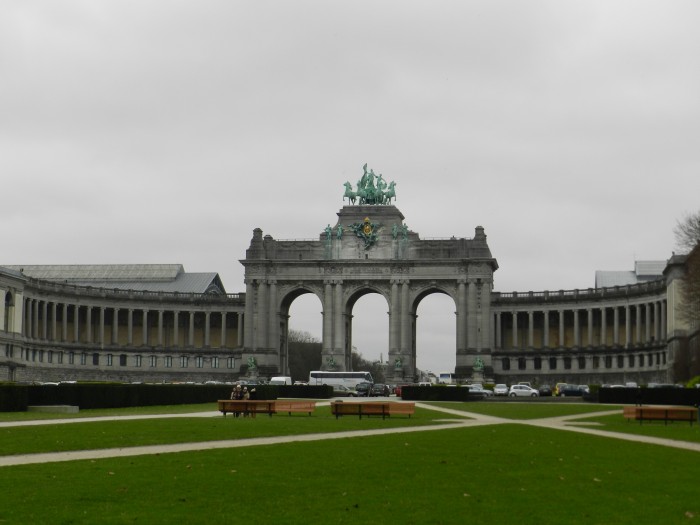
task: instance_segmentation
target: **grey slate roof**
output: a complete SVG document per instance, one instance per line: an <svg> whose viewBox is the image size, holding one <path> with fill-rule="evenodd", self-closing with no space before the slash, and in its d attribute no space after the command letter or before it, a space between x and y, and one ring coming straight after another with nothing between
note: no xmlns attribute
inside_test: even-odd
<svg viewBox="0 0 700 525"><path fill-rule="evenodd" d="M181 264L118 264L114 265L16 265L3 267L15 271L19 271L26 276L44 280L65 282L77 285L113 289L189 293L226 293L223 285L217 273L187 273Z"/></svg>
<svg viewBox="0 0 700 525"><path fill-rule="evenodd" d="M668 261L635 261L635 271L603 271L599 270L595 272L595 287L598 288L633 285L643 282L659 279L663 277L663 273Z"/></svg>

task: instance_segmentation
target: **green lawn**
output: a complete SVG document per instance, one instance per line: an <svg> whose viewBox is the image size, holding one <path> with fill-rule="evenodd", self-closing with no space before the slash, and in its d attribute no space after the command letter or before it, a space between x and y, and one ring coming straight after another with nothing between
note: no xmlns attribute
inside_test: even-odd
<svg viewBox="0 0 700 525"><path fill-rule="evenodd" d="M700 521L700 500L697 489L700 453L518 424L516 416L513 423L388 435L215 450L8 467L0 468L0 523L90 524L95 523L287 523L381 523L418 524L511 523L539 525L543 523L590 524L686 524ZM2 435L0 449L3 454L32 450L68 449L278 435L428 424L456 417L419 408L414 419L382 419L333 418L324 406L313 416L279 416L250 419L192 417L40 426L20 429L27 433ZM443 405L503 417L512 409L530 419L582 413L584 406L601 412L612 407L596 405L555 405L512 403L449 403ZM603 429L696 441L698 426L626 423L621 415L576 419Z"/></svg>

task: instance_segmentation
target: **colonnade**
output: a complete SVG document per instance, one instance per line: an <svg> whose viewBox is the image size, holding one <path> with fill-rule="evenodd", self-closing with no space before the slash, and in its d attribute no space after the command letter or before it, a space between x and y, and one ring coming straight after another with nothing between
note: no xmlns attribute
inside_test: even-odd
<svg viewBox="0 0 700 525"><path fill-rule="evenodd" d="M76 343L92 345L151 346L166 348L175 347L234 348L242 345L242 331L237 328L243 325L243 312L212 308L208 309L164 308L133 307L81 304L26 297L22 299L22 321L21 333L29 340L50 341L58 343Z"/></svg>
<svg viewBox="0 0 700 525"><path fill-rule="evenodd" d="M537 309L532 306L508 309L502 307L494 308L494 345L496 349L576 348L589 347L631 347L667 340L667 324L666 299L658 298L628 304L603 304L572 308L561 305L544 309Z"/></svg>

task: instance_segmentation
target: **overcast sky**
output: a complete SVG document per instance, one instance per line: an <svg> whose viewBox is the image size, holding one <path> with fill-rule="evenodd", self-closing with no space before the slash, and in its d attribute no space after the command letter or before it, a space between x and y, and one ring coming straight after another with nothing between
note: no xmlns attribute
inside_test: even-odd
<svg viewBox="0 0 700 525"><path fill-rule="evenodd" d="M673 228L679 218L700 208L700 1L647 1L349 1L59 1L5 0L0 6L0 264L182 263L188 272L219 272L229 293L244 291L242 259L255 227L278 239L315 238L343 206L343 181L357 182L364 163L396 184L397 204L410 228L422 237L470 237L481 224L500 267L495 276L495 291L555 290L593 287L595 270L633 270L635 260L666 260L674 249ZM418 365L435 371L454 368L454 305L433 295L419 308ZM365 357L386 359L387 306L376 296L366 296L356 306L354 342ZM307 295L292 306L292 327L320 335L320 301Z"/></svg>

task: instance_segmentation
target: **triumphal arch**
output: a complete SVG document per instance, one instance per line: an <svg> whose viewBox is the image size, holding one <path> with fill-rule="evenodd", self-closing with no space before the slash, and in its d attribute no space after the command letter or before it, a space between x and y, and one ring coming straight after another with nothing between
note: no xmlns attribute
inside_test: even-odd
<svg viewBox="0 0 700 525"><path fill-rule="evenodd" d="M362 176L355 187L346 181L344 199L348 201L337 214L337 222L328 224L316 240L277 240L256 227L244 261L246 292L242 357L250 372L257 371L265 375L288 372L287 332L290 306L298 296L308 293L316 294L322 305L322 350L323 368L331 370L350 370L351 363L353 307L359 298L368 293L378 293L386 300L389 319L388 356L393 372L387 371L387 380L412 381L416 375L416 337L417 309L423 298L434 293L446 294L454 300L456 340L456 375L472 377L475 372L490 376L492 372L493 331L491 327L491 294L494 272L498 266L489 249L483 227L477 225L473 238L421 239L418 233L407 228L403 215L393 203L396 195L396 182L388 183L365 165Z"/></svg>

